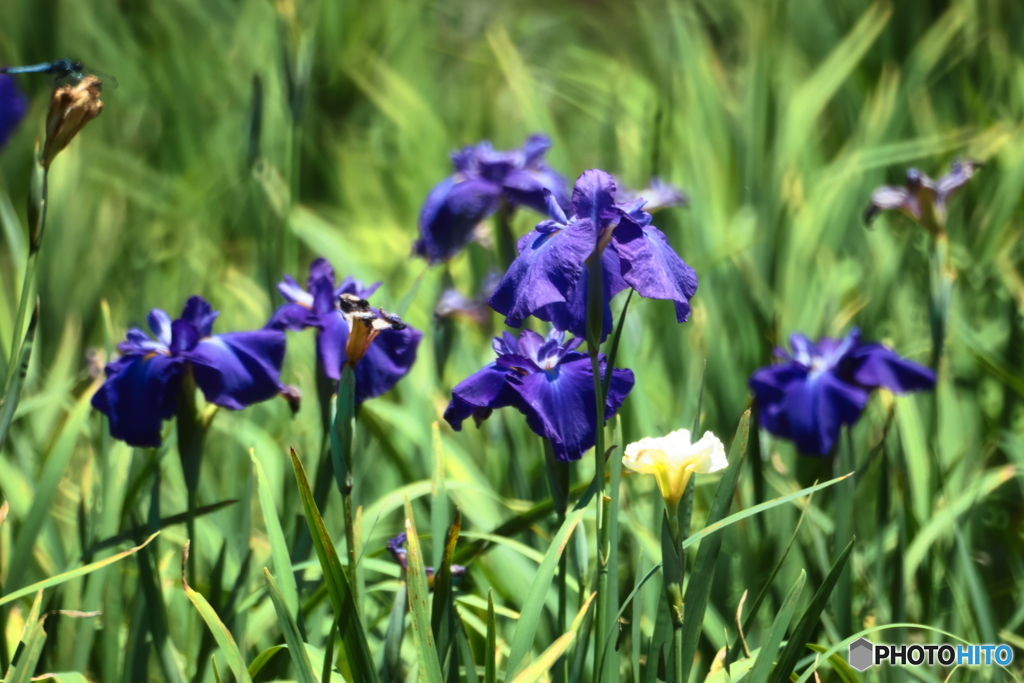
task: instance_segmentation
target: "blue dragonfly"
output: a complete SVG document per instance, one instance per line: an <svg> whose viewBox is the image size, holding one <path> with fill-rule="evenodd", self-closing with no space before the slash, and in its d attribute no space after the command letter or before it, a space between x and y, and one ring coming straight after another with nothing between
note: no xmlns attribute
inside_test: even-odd
<svg viewBox="0 0 1024 683"><path fill-rule="evenodd" d="M85 76L92 75L100 79L102 85L111 89L116 88L118 84L116 78L87 68L81 61L64 58L55 61L23 66L16 66L0 67L0 74L21 74L34 73L51 75L58 84L78 84Z"/></svg>

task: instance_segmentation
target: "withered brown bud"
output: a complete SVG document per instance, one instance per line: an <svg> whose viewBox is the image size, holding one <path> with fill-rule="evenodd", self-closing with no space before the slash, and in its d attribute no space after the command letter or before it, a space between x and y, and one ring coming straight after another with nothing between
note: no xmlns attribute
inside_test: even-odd
<svg viewBox="0 0 1024 683"><path fill-rule="evenodd" d="M278 392L288 403L293 416L300 411L302 394L298 387L286 385Z"/></svg>
<svg viewBox="0 0 1024 683"><path fill-rule="evenodd" d="M396 315L390 314L382 309L376 310L370 307L368 301L347 293L339 295L339 307L349 324L349 334L346 346L346 353L347 361L353 366L364 356L371 343L381 331L388 329L401 330L406 328L406 324Z"/></svg>
<svg viewBox="0 0 1024 683"><path fill-rule="evenodd" d="M75 86L62 86L54 89L46 122L46 136L40 163L47 169L58 153L64 149L86 124L100 114L103 104L100 98L102 86L100 79L94 76L86 76Z"/></svg>

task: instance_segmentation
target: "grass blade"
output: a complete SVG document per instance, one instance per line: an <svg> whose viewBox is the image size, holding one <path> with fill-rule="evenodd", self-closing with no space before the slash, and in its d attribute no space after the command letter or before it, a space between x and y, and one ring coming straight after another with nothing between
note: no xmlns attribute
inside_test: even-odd
<svg viewBox="0 0 1024 683"><path fill-rule="evenodd" d="M407 602L407 589L405 583L402 583L396 592L385 635L384 664L384 678L390 683L398 683L401 679L401 649L404 633L404 627Z"/></svg>
<svg viewBox="0 0 1024 683"><path fill-rule="evenodd" d="M453 597L451 569L452 559L461 528L461 513L456 509L454 521L446 533L444 547L434 541L443 551L440 564L434 574L434 595L431 618L431 626L440 662L445 662L449 648L455 641L456 621Z"/></svg>
<svg viewBox="0 0 1024 683"><path fill-rule="evenodd" d="M288 606L282 590L268 569L264 567L264 576L273 605L282 629L297 676L299 683L320 683L315 674L303 641L294 618ZM292 576L291 568L289 566L283 573Z"/></svg>
<svg viewBox="0 0 1024 683"><path fill-rule="evenodd" d="M414 638L418 655L417 659L419 666L421 680L427 683L444 683L440 663L431 628L429 607L429 592L421 548L415 526L411 502L406 498L405 507L405 530L407 537L407 583Z"/></svg>
<svg viewBox="0 0 1024 683"><path fill-rule="evenodd" d="M580 609L569 630L557 639L535 660L525 668L513 679L513 683L535 683L553 666L567 649L574 639L587 612L597 594L592 592Z"/></svg>
<svg viewBox="0 0 1024 683"><path fill-rule="evenodd" d="M788 642L778 659L775 667L768 679L768 683L783 683L790 680L790 675L804 651L805 646L809 641L825 607L846 566L854 544L852 539L834 564L791 634Z"/></svg>
<svg viewBox="0 0 1024 683"><path fill-rule="evenodd" d="M186 567L189 549L190 541L186 541L182 557L182 585L187 596L203 618L213 635L236 679L240 683L253 683L249 676L248 669L235 641L227 627L222 622L214 609L204 597L189 586L186 579Z"/></svg>
<svg viewBox="0 0 1024 683"><path fill-rule="evenodd" d="M32 593L62 584L70 580L75 579L115 563L136 553L150 543L160 532L156 532L150 536L140 545L120 553L88 565L66 572L15 591L0 598L0 606Z"/></svg>
<svg viewBox="0 0 1024 683"><path fill-rule="evenodd" d="M495 612L493 598L493 589L488 589L487 626L485 648L485 674L484 683L496 683L496 660L497 656L496 623Z"/></svg>
<svg viewBox="0 0 1024 683"><path fill-rule="evenodd" d="M298 593L287 542L276 509L272 492L266 474L253 449L249 452L257 477L258 497L264 518L274 569L281 578L277 583L289 613L297 618L299 614Z"/></svg>
<svg viewBox="0 0 1024 683"><path fill-rule="evenodd" d="M352 666L352 672L357 682L378 683L379 679L352 597L350 589L335 548L313 499L313 494L301 463L295 450L291 449L290 454L306 518L323 572L326 586L339 627L348 660Z"/></svg>
<svg viewBox="0 0 1024 683"><path fill-rule="evenodd" d="M518 673L518 669L532 648L536 630L544 609L548 592L552 582L559 558L563 551L573 530L582 517L584 510L572 510L566 517L565 521L551 542L542 562L538 569L522 609L511 644L509 659L506 665L506 679L510 679Z"/></svg>
<svg viewBox="0 0 1024 683"><path fill-rule="evenodd" d="M449 530L449 519L448 496L445 484L444 454L440 431L438 422L435 421L431 427L434 464L432 480L431 519L432 553L433 562L432 567L440 568L445 549L441 541Z"/></svg>
<svg viewBox="0 0 1024 683"><path fill-rule="evenodd" d="M790 591L768 632L748 677L749 681L765 681L772 667L778 649L785 635L806 580L806 572L802 569L798 579Z"/></svg>
<svg viewBox="0 0 1024 683"><path fill-rule="evenodd" d="M688 680L692 662L702 632L704 617L718 558L725 535L716 534L701 543L684 596L685 609L682 628L682 681ZM721 522L727 513L735 492L745 454L749 432L750 414L749 410L742 415L728 455L729 466L721 479L708 515L707 526L711 527Z"/></svg>
<svg viewBox="0 0 1024 683"><path fill-rule="evenodd" d="M133 528L95 543L82 553L82 558L87 558L103 550L137 538L139 534L149 529L150 525L143 527ZM195 519L214 513L238 502L238 500L231 499L200 507L195 510ZM160 519L156 529L162 530L171 526L183 524L187 521L188 513L184 512Z"/></svg>
<svg viewBox="0 0 1024 683"><path fill-rule="evenodd" d="M39 306L37 301L20 353L16 368L11 368L12 374L7 383L2 402L0 402L0 449L2 449L20 399L21 391L28 369L36 329L38 324L39 314Z"/></svg>

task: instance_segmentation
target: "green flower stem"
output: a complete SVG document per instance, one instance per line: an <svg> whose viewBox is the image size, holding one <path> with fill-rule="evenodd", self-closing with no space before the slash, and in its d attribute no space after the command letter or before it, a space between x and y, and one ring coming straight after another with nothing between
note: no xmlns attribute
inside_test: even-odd
<svg viewBox="0 0 1024 683"><path fill-rule="evenodd" d="M496 229L495 244L502 273L506 272L517 255L516 241L512 227L515 211L515 207L502 198L496 217Z"/></svg>
<svg viewBox="0 0 1024 683"><path fill-rule="evenodd" d="M559 528L564 522L568 505L570 485L568 463L557 461L551 442L543 438L544 449L549 481ZM568 626L567 585L568 563L568 552L563 552L559 560L558 574L556 580L558 596L557 635L567 633ZM554 668L563 683L569 681L569 658L564 654Z"/></svg>
<svg viewBox="0 0 1024 683"><path fill-rule="evenodd" d="M595 443L595 478L597 482L597 493L596 520L598 543L596 554L598 578L596 614L594 633L595 653L599 651L605 637L608 617L607 593L608 579L609 533L604 494L605 473L604 394L599 359L600 341L603 328L603 277L600 251L595 251L588 263L589 278L586 316L588 349L591 361L595 395L596 424ZM601 665L595 660L594 680L598 678L600 672L595 669Z"/></svg>
<svg viewBox="0 0 1024 683"><path fill-rule="evenodd" d="M353 480L355 432L355 381L354 367L347 362L343 367L338 389L338 396L332 434L332 458L336 483L342 497L348 560L348 577L357 613L362 621L361 593L357 561L358 555L353 513Z"/></svg>
<svg viewBox="0 0 1024 683"><path fill-rule="evenodd" d="M949 309L951 302L954 277L949 258L949 241L945 232L939 232L932 242L930 258L930 318L932 338L932 352L930 362L931 367L937 370L943 353Z"/></svg>
<svg viewBox="0 0 1024 683"><path fill-rule="evenodd" d="M46 167L39 163L37 153L32 174L27 211L29 230L29 251L26 268L24 274L19 304L15 320L7 372L3 382L5 389L11 375L16 372L17 362L20 355L25 322L29 314L29 302L33 300L39 249L46 224L48 189L48 172Z"/></svg>

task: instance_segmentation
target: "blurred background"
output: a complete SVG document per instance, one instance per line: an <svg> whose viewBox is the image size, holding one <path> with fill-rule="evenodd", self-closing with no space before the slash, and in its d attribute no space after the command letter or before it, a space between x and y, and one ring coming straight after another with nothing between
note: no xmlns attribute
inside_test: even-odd
<svg viewBox="0 0 1024 683"><path fill-rule="evenodd" d="M861 217L874 186L901 182L910 165L938 178L958 155L986 163L950 206L949 228L956 279L945 359L935 395L875 398L851 435L857 465L853 625L912 620L955 632L973 642L1024 642L1024 479L1024 256L1020 197L1024 188L1024 5L1008 0L798 3L781 0L496 1L124 0L118 2L6 0L0 6L0 63L19 65L69 56L117 77L119 88L103 91L104 111L54 163L38 282L43 314L25 392L0 462L0 488L12 511L0 534L0 575L11 590L11 550L26 519L39 513L39 537L24 547L15 582L23 585L73 566L85 548L146 518L157 471L164 515L184 511L185 492L172 440L153 453L109 442L101 415L74 410L89 385L88 348L105 353L155 307L177 315L188 295L202 294L220 311L216 332L258 328L282 301L273 286L286 273L303 282L311 259L326 256L340 275L383 284L372 300L425 332L418 363L395 390L362 406L359 495L372 584L371 649L377 651L399 574L382 553L384 539L399 530L401 496L429 493L431 423L440 418L453 386L493 358L488 338L503 329L499 315L438 325L433 309L447 280L474 297L496 259L490 244L475 244L448 265L430 268L409 254L428 189L451 172L449 151L485 138L506 150L536 131L551 136L550 164L571 180L588 168L604 168L637 189L656 176L685 189L691 205L659 212L654 220L701 279L690 322L678 325L670 303L633 298L617 365L634 369L638 384L623 408L620 444L692 425L705 361L702 424L728 442L750 400L746 380L791 333L840 336L852 327L924 364L929 354L928 234L902 216L887 213L866 229ZM268 547L252 486L250 447L269 473L288 538L296 537L301 509L284 449L294 445L313 471L321 446L312 331L290 334L284 380L303 389L306 403L294 419L283 400L217 415L206 449L199 503L244 500L199 521L199 588L208 594L219 553L224 587L241 582L232 626L249 657L274 639L274 613L260 592ZM729 529L705 629L703 669L724 641L744 588L756 593L781 555L804 506L809 513L768 604L776 607L802 567L816 586L831 564L835 513L828 491ZM484 532L548 495L541 446L516 412L500 411L481 428L454 433L442 422L449 492L469 531ZM23 76L17 81L31 101L28 115L0 155L0 349L8 357L27 249L25 210L34 140L42 133L51 88L46 78ZM125 606L104 621L121 625L104 651L93 621L61 619L44 664L114 682L128 670L136 570L128 563L60 590L52 606L93 610L117 583ZM554 522L546 520L475 561L465 586L467 614L478 615L488 586L507 610L518 610ZM831 477L832 462L807 459L763 434L753 441L733 511ZM652 482L631 476L624 485L620 583L626 589L661 556L654 528L661 507ZM191 609L176 582L184 528L176 525L161 536L160 562L174 645L193 666L199 640L172 615ZM649 635L660 593L652 586L636 619ZM523 208L514 216L517 236L542 218ZM702 524L711 489L699 484L694 524ZM325 515L340 539L340 502L334 493ZM8 643L18 643L17 617L24 605L8 611ZM591 457L573 468L574 484L592 477ZM323 615L309 627L313 644L331 627ZM822 643L849 630L827 618ZM57 456L64 459L55 479L44 475Z"/></svg>

